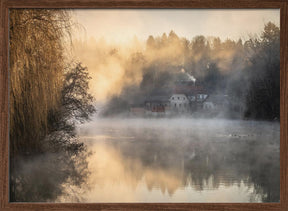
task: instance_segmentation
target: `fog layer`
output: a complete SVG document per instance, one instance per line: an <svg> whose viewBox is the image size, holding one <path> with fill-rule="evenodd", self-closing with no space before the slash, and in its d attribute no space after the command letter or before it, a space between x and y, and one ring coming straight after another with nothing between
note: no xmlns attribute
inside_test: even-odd
<svg viewBox="0 0 288 211"><path fill-rule="evenodd" d="M279 159L279 123L244 121L173 119L168 121L157 119L130 119L126 120L114 119L96 119L92 123L84 125L78 131L81 138L87 145L92 153L88 160L88 168L91 173L87 180L87 187L81 187L72 191L68 182L65 190L66 194L59 197L59 201L72 202L76 192L81 192L81 202L279 202L279 182L280 178Z"/></svg>
<svg viewBox="0 0 288 211"><path fill-rule="evenodd" d="M105 103L105 109L98 111L106 116L113 116L129 111L132 105L143 106L144 101L150 96L171 96L175 91L175 84L184 81L188 81L192 78L196 85L204 88L206 94L227 96L231 106L230 110L240 110L238 115L242 118L265 119L279 119L280 104L280 32L279 27L269 21L263 27L263 33L246 40L221 40L220 38L211 36L181 37L174 31L157 36L150 35L144 44L135 37L126 45L107 43L104 38L96 40L92 38L85 41L78 40L74 41L75 55L87 66L92 77L90 87L98 104Z"/></svg>

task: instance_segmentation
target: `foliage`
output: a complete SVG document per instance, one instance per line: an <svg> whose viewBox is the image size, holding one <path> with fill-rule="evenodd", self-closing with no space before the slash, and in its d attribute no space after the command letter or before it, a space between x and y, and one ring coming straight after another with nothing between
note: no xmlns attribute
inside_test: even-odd
<svg viewBox="0 0 288 211"><path fill-rule="evenodd" d="M147 96L154 95L167 95L172 94L176 81L185 80L187 72L198 80L195 81L204 86L208 94L213 94L228 95L230 104L230 108L227 115L232 117L235 112L240 114L234 115L243 118L264 119L268 120L279 119L280 109L280 29L274 24L270 22L264 26L264 29L260 37L252 37L248 40L244 42L240 39L236 41L228 39L224 41L217 37L212 37L196 36L191 41L186 38L180 38L175 32L171 31L168 36L164 33L162 36L154 37L151 34L146 41L146 50L137 54L142 56L138 63L141 68L142 79L137 87L133 84L128 86L123 89L121 94L112 99L106 108L105 115L115 115L115 109L110 104L119 102L121 107L126 105L125 110L129 110L129 106L139 104L141 97L143 102ZM133 69L128 65L125 72L133 72ZM129 92L129 86L133 88L134 92ZM137 66L137 60L134 60L134 66ZM145 64L140 65L140 61L145 61ZM182 67L186 73L181 72ZM134 57L132 53L131 58Z"/></svg>
<svg viewBox="0 0 288 211"><path fill-rule="evenodd" d="M46 10L38 9L30 10L16 9L10 11L10 93L10 136L11 156L15 156L19 154L41 152L41 144L40 140L43 139L48 132L47 117L50 111L59 107L63 79L64 59L64 51L63 41L70 33L71 25L69 17L69 12L65 10Z"/></svg>
<svg viewBox="0 0 288 211"><path fill-rule="evenodd" d="M76 123L84 123L95 110L92 104L93 98L88 92L88 84L89 78L87 68L78 63L68 65L65 54L67 50L65 46L69 40L73 24L68 10L26 9L13 9L10 13L10 201L40 201L55 200L62 190L61 186L65 181L69 180L71 184L78 185L83 183L88 172L86 159L88 155L84 144L79 141L76 135L75 128Z"/></svg>
<svg viewBox="0 0 288 211"><path fill-rule="evenodd" d="M77 153L83 149L83 143L78 143L75 132L75 123L83 123L88 120L90 115L96 111L93 105L93 99L92 95L88 93L88 82L90 78L87 71L88 71L86 67L84 67L78 62L74 68L68 68L64 76L64 80L62 89L61 94L61 107L57 110L51 110L48 116L49 134L45 140L49 147L45 151L52 149L54 153L62 150Z"/></svg>
<svg viewBox="0 0 288 211"><path fill-rule="evenodd" d="M260 39L251 40L252 46L250 50L254 52L253 56L251 58L250 56L251 66L246 70L250 77L250 86L249 90L247 94L247 109L246 114L247 116L259 119L279 119L280 115L280 29L273 24L269 22L265 26Z"/></svg>

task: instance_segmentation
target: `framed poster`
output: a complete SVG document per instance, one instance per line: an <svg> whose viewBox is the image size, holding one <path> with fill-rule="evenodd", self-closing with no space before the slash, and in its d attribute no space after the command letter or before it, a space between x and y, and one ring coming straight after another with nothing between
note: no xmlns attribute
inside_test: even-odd
<svg viewBox="0 0 288 211"><path fill-rule="evenodd" d="M245 1L241 2L225 1L118 1L108 2L96 1L50 1L4 1L1 5L2 16L1 77L1 168L1 208L12 209L91 209L118 209L161 210L165 209L224 210L287 210L286 181L287 169L286 165L287 95L286 89L287 45L287 1Z"/></svg>

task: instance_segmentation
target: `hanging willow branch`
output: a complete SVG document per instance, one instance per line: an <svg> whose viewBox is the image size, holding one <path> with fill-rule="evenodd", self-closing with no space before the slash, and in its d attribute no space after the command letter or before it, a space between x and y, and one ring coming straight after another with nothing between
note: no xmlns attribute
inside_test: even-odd
<svg viewBox="0 0 288 211"><path fill-rule="evenodd" d="M10 108L10 127L11 153L17 155L28 151L41 152L41 145L40 141L48 132L47 117L50 110L57 110L61 102L61 92L63 84L64 63L65 59L64 55L65 43L70 37L73 23L70 20L70 14L68 10L22 9L15 9L10 11Z"/></svg>

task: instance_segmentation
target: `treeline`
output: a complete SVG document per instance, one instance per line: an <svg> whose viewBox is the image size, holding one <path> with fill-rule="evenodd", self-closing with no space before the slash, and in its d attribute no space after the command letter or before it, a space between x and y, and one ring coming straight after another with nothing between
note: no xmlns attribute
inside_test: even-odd
<svg viewBox="0 0 288 211"><path fill-rule="evenodd" d="M224 41L217 37L211 37L197 36L190 40L178 36L175 32L171 31L167 36L165 33L161 36L155 37L151 36L147 39L145 50L131 54L130 58L126 66L126 73L125 77L129 78L134 69L141 67L142 81L138 84L129 85L125 87L120 95L114 96L108 104L105 115L115 114L120 111L118 107L114 113L116 105L113 103L120 102L121 111L124 112L129 108L124 105L141 104L147 95L158 95L170 93L173 88L175 81L185 79L186 75L180 72L182 68L187 72L195 77L199 83L203 85L209 94L221 94L229 96L231 104L235 107L241 108L242 118L265 119L270 120L275 119L279 119L280 104L280 29L274 24L270 22L265 25L261 34L257 37L252 37L245 42L240 39L236 41L228 39Z"/></svg>
<svg viewBox="0 0 288 211"><path fill-rule="evenodd" d="M10 177L10 201L44 201L54 199L60 191L60 185L68 178L77 177L80 183L82 173L75 166L86 164L84 159L80 162L76 160L75 155L83 156L85 152L85 146L76 138L75 123L86 121L95 110L92 104L92 96L87 92L89 78L87 69L79 63L69 61L65 55L70 39L73 24L68 10L45 9L12 9L10 13L10 70ZM30 161L37 157L50 153L50 155L41 166L45 169L43 165L54 163L54 167L59 170L48 169L37 176L27 174L28 170L23 168L25 161ZM41 189L41 185L47 184L47 180L51 180L45 190ZM32 177L35 181L28 182Z"/></svg>

